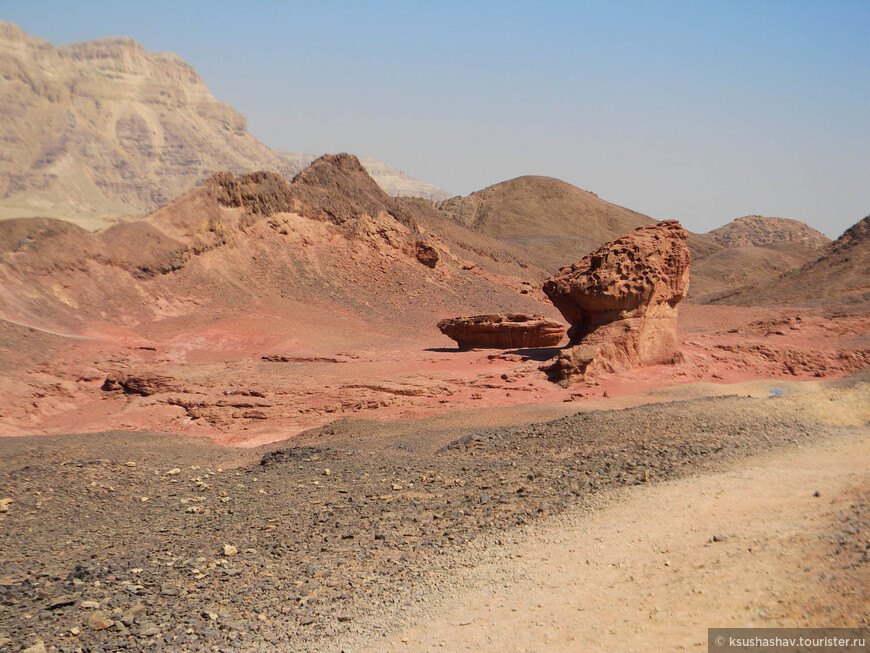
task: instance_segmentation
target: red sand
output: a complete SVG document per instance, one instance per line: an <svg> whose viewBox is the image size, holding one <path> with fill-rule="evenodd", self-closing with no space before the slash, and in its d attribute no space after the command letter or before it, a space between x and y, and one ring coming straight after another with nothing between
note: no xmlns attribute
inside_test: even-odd
<svg viewBox="0 0 870 653"><path fill-rule="evenodd" d="M152 328L146 337L113 325L92 324L83 330L88 339L61 338L45 334L56 353L36 366L30 358L0 376L0 389L7 398L0 415L2 435L81 433L114 430L149 430L209 437L220 443L245 446L279 440L343 417L385 420L422 417L481 408L564 402L582 403L607 397L626 397L649 389L701 381L728 383L757 379L800 379L841 376L870 363L870 314L827 317L811 310L719 307L687 304L680 307L680 344L684 362L595 377L566 389L550 382L540 368L558 349L456 351L452 342L429 324L421 333L397 340L379 334L337 328L335 317L306 312L291 316L262 313L220 319L203 326L186 319ZM114 372L153 380L149 396L102 390L105 379ZM276 355L278 363L262 359Z"/></svg>

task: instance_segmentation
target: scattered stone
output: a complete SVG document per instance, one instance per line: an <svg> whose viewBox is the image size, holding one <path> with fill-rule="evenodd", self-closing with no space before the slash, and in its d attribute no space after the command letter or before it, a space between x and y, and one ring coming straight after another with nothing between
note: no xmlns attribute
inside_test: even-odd
<svg viewBox="0 0 870 653"><path fill-rule="evenodd" d="M233 556L238 554L238 549L235 545L225 544L223 548L223 552L224 556Z"/></svg>
<svg viewBox="0 0 870 653"><path fill-rule="evenodd" d="M4 513L9 512L10 508L10 504L14 501L12 498L2 498L0 501L0 513Z"/></svg>
<svg viewBox="0 0 870 653"><path fill-rule="evenodd" d="M74 604L79 598L77 595L62 595L52 599L47 605L47 609L54 610Z"/></svg>
<svg viewBox="0 0 870 653"><path fill-rule="evenodd" d="M597 348L582 344L563 349L552 364L540 368L546 371L550 379L565 387L569 386L577 382L585 380L586 369L594 359L597 352Z"/></svg>
<svg viewBox="0 0 870 653"><path fill-rule="evenodd" d="M328 476L332 475L331 474L331 470L328 468L327 468L323 470L323 475Z"/></svg>
<svg viewBox="0 0 870 653"><path fill-rule="evenodd" d="M423 241L416 241L415 246L415 256L418 261L430 268L435 268L440 258L437 250Z"/></svg>
<svg viewBox="0 0 870 653"><path fill-rule="evenodd" d="M143 638L151 637L159 634L163 631L155 624L147 621L142 624L141 628L138 633L138 637Z"/></svg>
<svg viewBox="0 0 870 653"><path fill-rule="evenodd" d="M90 615L86 621L86 624L95 630L104 630L114 626L114 620L108 618L107 614L101 610L97 610Z"/></svg>
<svg viewBox="0 0 870 653"><path fill-rule="evenodd" d="M123 613L120 619L125 625L130 626L135 622L136 617L144 615L147 613L147 607L140 603L133 606Z"/></svg>
<svg viewBox="0 0 870 653"><path fill-rule="evenodd" d="M22 653L47 653L47 650L43 641L39 640L33 645L23 650Z"/></svg>
<svg viewBox="0 0 870 653"><path fill-rule="evenodd" d="M80 603L78 607L85 609L98 609L100 606L99 602L90 600L85 600Z"/></svg>
<svg viewBox="0 0 870 653"><path fill-rule="evenodd" d="M123 464L127 467L136 467L137 465L137 463L133 461L128 461Z"/></svg>

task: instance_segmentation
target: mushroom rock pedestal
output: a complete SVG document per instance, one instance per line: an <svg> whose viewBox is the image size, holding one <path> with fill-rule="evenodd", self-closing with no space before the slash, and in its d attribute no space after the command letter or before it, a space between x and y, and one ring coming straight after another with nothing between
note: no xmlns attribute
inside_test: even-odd
<svg viewBox="0 0 870 653"><path fill-rule="evenodd" d="M483 348L525 348L557 346L565 336L565 327L558 322L537 315L511 314L503 315L494 314L445 319L440 321L437 326L446 335L456 341L460 349Z"/></svg>
<svg viewBox="0 0 870 653"><path fill-rule="evenodd" d="M587 368L610 372L645 366L678 362L681 358L677 348L677 306L688 290L690 257L687 241L688 234L677 221L664 221L651 226L640 228L603 246L546 281L542 289L571 325L568 331L569 347L549 369L552 377L565 385L582 379Z"/></svg>

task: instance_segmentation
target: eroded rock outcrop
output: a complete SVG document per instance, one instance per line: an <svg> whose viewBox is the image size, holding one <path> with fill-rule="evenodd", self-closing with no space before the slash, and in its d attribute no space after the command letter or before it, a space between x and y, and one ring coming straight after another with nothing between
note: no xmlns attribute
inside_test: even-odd
<svg viewBox="0 0 870 653"><path fill-rule="evenodd" d="M559 344L565 333L565 327L560 323L538 315L510 314L505 315L493 314L441 320L437 325L441 332L456 341L460 349L468 349L477 347L486 348L521 348L554 346Z"/></svg>
<svg viewBox="0 0 870 653"><path fill-rule="evenodd" d="M418 240L415 245L415 255L418 261L430 268L435 268L440 258L438 252L435 248L423 241Z"/></svg>
<svg viewBox="0 0 870 653"><path fill-rule="evenodd" d="M582 345L584 350L555 363L562 371L551 368L551 372L566 384L579 380L588 364L607 371L674 362L680 358L677 349L677 304L684 298L688 288L690 255L687 243L688 233L675 221L664 221L655 225L640 228L603 246L546 281L542 289L571 325L568 331L571 347Z"/></svg>

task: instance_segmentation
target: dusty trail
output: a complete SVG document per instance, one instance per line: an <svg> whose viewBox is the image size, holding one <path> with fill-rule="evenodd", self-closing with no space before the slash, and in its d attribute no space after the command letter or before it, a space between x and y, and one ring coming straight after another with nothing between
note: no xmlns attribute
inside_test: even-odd
<svg viewBox="0 0 870 653"><path fill-rule="evenodd" d="M0 317L0 321L42 333L68 339L88 341L95 341L96 339L92 337L65 333L39 327L29 324L1 316Z"/></svg>
<svg viewBox="0 0 870 653"><path fill-rule="evenodd" d="M344 650L422 651L439 650L510 651L593 651L706 650L706 628L716 626L856 625L867 619L870 602L870 572L865 565L844 571L843 557L834 556L830 542L844 525L837 520L870 486L870 428L842 438L758 457L729 471L617 492L615 501L597 512L573 512L526 531L517 542L487 552L489 562L467 570L443 585L453 587L431 601L430 608L407 611L409 620L397 629L385 624L380 635L343 643ZM852 595L845 609L841 598L825 601L835 581L839 592Z"/></svg>

